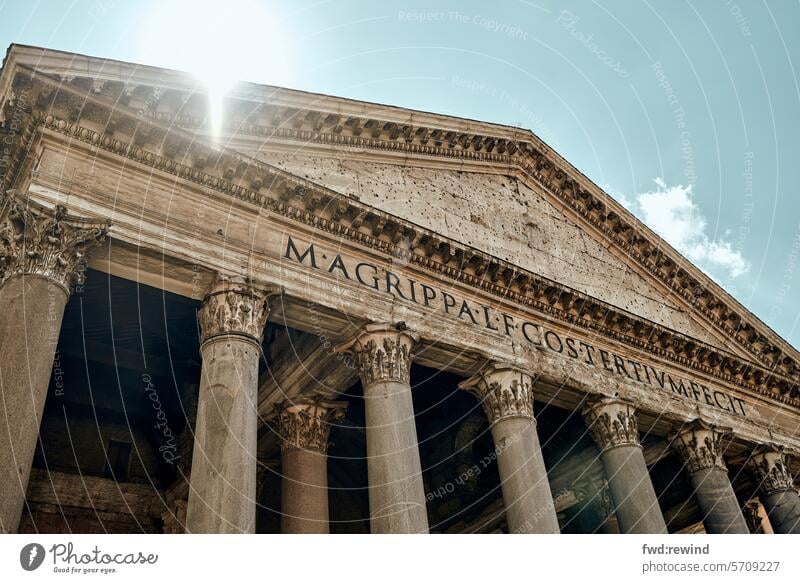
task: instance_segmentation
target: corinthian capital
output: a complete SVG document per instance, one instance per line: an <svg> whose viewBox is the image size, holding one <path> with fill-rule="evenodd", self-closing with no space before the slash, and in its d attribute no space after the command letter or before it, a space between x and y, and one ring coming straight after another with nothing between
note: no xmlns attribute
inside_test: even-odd
<svg viewBox="0 0 800 583"><path fill-rule="evenodd" d="M489 423L493 424L507 418L517 417L534 418L533 403L533 379L531 375L523 370L510 365L491 363L469 379L459 384L459 388L467 391L478 397L481 401Z"/></svg>
<svg viewBox="0 0 800 583"><path fill-rule="evenodd" d="M757 446L746 464L753 474L756 483L766 495L788 490L794 488L793 478L789 470L786 450L781 446L773 444Z"/></svg>
<svg viewBox="0 0 800 583"><path fill-rule="evenodd" d="M589 403L582 411L583 415L593 439L601 451L623 445L639 445L638 429L634 402L629 399L618 397L610 397L596 400Z"/></svg>
<svg viewBox="0 0 800 583"><path fill-rule="evenodd" d="M686 465L688 471L692 473L704 469L718 468L728 471L722 455L721 441L724 436L730 432L730 428L724 428L711 425L698 419L688 423L678 430L672 438L671 445Z"/></svg>
<svg viewBox="0 0 800 583"><path fill-rule="evenodd" d="M367 385L377 382L390 381L409 383L413 348L418 340L417 336L407 330L403 323L395 325L387 324L368 324L352 338L337 348L337 352L347 352L352 354L358 369L362 384Z"/></svg>
<svg viewBox="0 0 800 583"><path fill-rule="evenodd" d="M228 335L239 335L248 337L260 344L263 338L263 332L269 312L268 297L274 290L257 289L248 284L245 278L218 276L199 310L199 317L202 343L217 336Z"/></svg>
<svg viewBox="0 0 800 583"><path fill-rule="evenodd" d="M343 402L319 401L288 401L282 404L276 405L277 425L281 440L281 450L297 449L317 450L323 453L327 452L329 432L332 424L342 419L347 405Z"/></svg>
<svg viewBox="0 0 800 583"><path fill-rule="evenodd" d="M59 205L52 209L31 201L25 200L12 192L3 202L0 211L0 283L16 275L37 275L48 279L64 288L68 293L73 285L82 283L86 251L106 238L109 226L108 221L100 221L76 217L69 214L64 206Z"/></svg>

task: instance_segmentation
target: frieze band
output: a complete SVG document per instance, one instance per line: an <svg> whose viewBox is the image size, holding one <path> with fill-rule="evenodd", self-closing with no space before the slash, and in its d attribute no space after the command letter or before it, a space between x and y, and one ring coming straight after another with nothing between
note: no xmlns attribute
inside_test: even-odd
<svg viewBox="0 0 800 583"><path fill-rule="evenodd" d="M384 293L427 310L436 310L458 321L495 333L516 338L537 349L544 349L600 370L628 382L635 382L655 390L666 391L686 399L742 417L748 416L744 400L719 389L693 380L683 379L636 359L619 355L586 341L561 334L537 322L525 321L484 304L477 304L445 291L397 274L368 262L357 262L339 253L331 253L328 265L319 264L318 258L328 254L319 251L312 242L301 246L289 236L282 258L356 283L372 290Z"/></svg>
<svg viewBox="0 0 800 583"><path fill-rule="evenodd" d="M684 269L678 269L673 258L666 255L641 230L630 224L616 211L608 209L589 188L569 176L569 171L561 167L561 161L549 158L534 141L499 147L505 160L512 151L520 155L519 167L524 175L529 175L571 206L593 225L599 228L656 276L663 280L707 317L733 336L758 359L766 364L773 373L752 369L734 360L731 367L723 366L731 357L712 351L703 359L712 367L726 375L729 368L733 379L748 384L754 382L757 390L796 405L797 387L791 377L797 367L796 361L786 353L786 348L775 344L758 329L758 322L750 323L712 289ZM98 143L105 148L127 156L135 149L146 164L158 159L160 165L174 172L180 165L175 161L98 133L34 109L36 123L93 144ZM208 176L207 181L214 188L230 188L239 196L246 199L263 198L260 194L216 176ZM435 149L441 155L472 154L481 159L485 154L455 148L456 143L449 143L448 147ZM692 359L697 345L677 336L673 339L680 348L679 352ZM307 190L315 185L289 184L289 176L282 175L275 177L291 189ZM59 98L69 102L73 88L59 86ZM316 132L298 132L305 139L317 140L328 134ZM45 87L54 81L42 78L39 90L49 95L54 87ZM112 105L92 95L90 102L98 109ZM392 148L411 149L419 147L406 141L404 146L399 142L391 144ZM19 76L18 84L24 88L32 84L24 74ZM504 142L498 138L487 138L487 143ZM266 180L256 179L253 184L265 184ZM349 137L330 136L347 142ZM188 168L191 177L199 170Z"/></svg>

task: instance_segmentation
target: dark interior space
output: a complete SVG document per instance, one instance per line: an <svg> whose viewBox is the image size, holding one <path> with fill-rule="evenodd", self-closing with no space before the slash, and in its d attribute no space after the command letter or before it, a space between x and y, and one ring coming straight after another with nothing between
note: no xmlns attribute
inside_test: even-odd
<svg viewBox="0 0 800 583"><path fill-rule="evenodd" d="M196 301L94 270L67 303L42 423L22 532L35 532L38 528L54 532L160 532L164 525L160 511L186 492L175 489L190 472L194 419L201 365ZM413 364L411 372L412 394L431 532L501 532L506 529L493 440L482 406L475 396L458 388L462 376ZM602 471L587 460L596 458L598 453L579 411L567 411L547 402L535 402L538 433L563 533L604 532L608 527L608 499L602 495ZM336 398L349 403L343 419L331 428L328 455L330 530L334 533L366 533L370 531L364 402L359 381ZM676 456L665 456L653 465L650 472L670 531L678 531L701 519L690 486ZM281 483L280 448L269 419L264 419L259 433L268 446L259 448L257 532L280 533ZM268 374L282 343L308 341L309 335L273 322L265 330L261 374ZM733 480L740 491L743 480Z"/></svg>
<svg viewBox="0 0 800 583"><path fill-rule="evenodd" d="M169 485L176 477L177 440L187 426L191 412L183 405L196 390L200 372L199 337L195 312L200 302L93 270L83 287L72 295L65 311L53 375L49 389L35 467L163 487ZM124 464L126 450L129 464Z"/></svg>

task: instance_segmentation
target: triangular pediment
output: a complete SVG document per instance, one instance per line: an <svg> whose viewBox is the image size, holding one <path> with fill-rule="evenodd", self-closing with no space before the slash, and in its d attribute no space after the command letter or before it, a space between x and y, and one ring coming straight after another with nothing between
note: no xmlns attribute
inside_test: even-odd
<svg viewBox="0 0 800 583"><path fill-rule="evenodd" d="M289 172L321 184L392 214L571 288L689 337L697 339L727 351L742 353L738 346L716 333L712 327L693 316L692 311L651 276L636 269L634 262L604 245L598 237L554 205L545 192L515 175L465 171L420 165L359 160L358 155L325 157L262 151L256 156Z"/></svg>
<svg viewBox="0 0 800 583"><path fill-rule="evenodd" d="M285 197L319 187L322 196L341 199L364 215L369 207L408 223L407 236L431 239L431 233L464 246L530 273L512 276L518 289L537 275L683 336L693 338L780 374L780 392L797 393L798 352L532 133L515 128L252 84L242 84L229 99L221 145L211 143L198 84L188 74L27 47L13 47L7 55L0 84L0 112L8 109L17 71L40 72L48 84L58 79L72 99L84 92L94 119L84 116L100 133L136 120L136 138L146 150L148 138L161 157L180 156L181 161L200 159L209 184L223 184L226 194L246 192L250 200L265 196L278 175ZM196 149L214 152L215 162L209 166L209 154L197 155ZM141 124L157 128L149 134L140 130ZM336 220L357 219L346 212ZM274 178L265 182L258 173Z"/></svg>

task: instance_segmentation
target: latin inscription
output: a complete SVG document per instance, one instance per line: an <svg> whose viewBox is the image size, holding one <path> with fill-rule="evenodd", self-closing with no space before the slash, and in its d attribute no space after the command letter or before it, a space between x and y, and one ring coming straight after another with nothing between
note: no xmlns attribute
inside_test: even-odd
<svg viewBox="0 0 800 583"><path fill-rule="evenodd" d="M424 309L437 310L456 320L523 340L533 346L545 349L625 379L635 380L648 386L740 416L747 416L743 400L728 393L691 380L679 378L650 365L595 346L590 343L552 330L539 323L520 319L486 305L458 297L441 289L422 283L367 262L356 262L337 253L322 252L313 244L296 242L289 236L282 258L315 270L320 271L417 305Z"/></svg>

